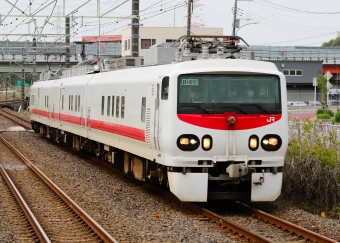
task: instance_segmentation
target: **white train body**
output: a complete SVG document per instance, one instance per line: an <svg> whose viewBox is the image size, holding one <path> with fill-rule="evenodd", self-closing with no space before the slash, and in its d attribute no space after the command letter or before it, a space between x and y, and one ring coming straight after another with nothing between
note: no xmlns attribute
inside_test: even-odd
<svg viewBox="0 0 340 243"><path fill-rule="evenodd" d="M97 73L45 81L35 82L31 89L31 117L33 129L60 142L70 143L75 149L93 151L100 157L111 163L118 164L120 168L140 179L157 178L160 183L166 181L170 189L181 201L203 201L217 199L234 199L247 198L253 201L274 201L281 193L282 171L288 138L286 87L285 78L273 63L238 59L210 59ZM221 91L220 82L226 82L229 93L218 102L214 95ZM241 98L241 92L246 90L248 85L254 84L259 93L255 91L248 92L248 98ZM118 163L118 157L123 161Z"/></svg>

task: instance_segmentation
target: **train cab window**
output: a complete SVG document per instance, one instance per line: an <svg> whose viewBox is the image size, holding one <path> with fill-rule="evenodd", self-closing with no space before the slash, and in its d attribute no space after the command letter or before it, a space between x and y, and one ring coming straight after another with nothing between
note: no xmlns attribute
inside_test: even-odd
<svg viewBox="0 0 340 243"><path fill-rule="evenodd" d="M107 98L107 116L110 116L110 111L111 111L110 107L111 103L111 98L109 95Z"/></svg>
<svg viewBox="0 0 340 243"><path fill-rule="evenodd" d="M61 106L63 107L61 107L63 111L64 107L64 95L62 95L62 102Z"/></svg>
<svg viewBox="0 0 340 243"><path fill-rule="evenodd" d="M125 96L122 96L121 99L121 118L124 118L125 108Z"/></svg>
<svg viewBox="0 0 340 243"><path fill-rule="evenodd" d="M119 103L120 97L118 96L116 96L116 117L119 117L119 105L120 101Z"/></svg>
<svg viewBox="0 0 340 243"><path fill-rule="evenodd" d="M101 105L101 115L104 115L104 108L105 100L105 96L102 96Z"/></svg>
<svg viewBox="0 0 340 243"><path fill-rule="evenodd" d="M166 100L168 99L169 85L169 77L167 76L165 77L163 77L162 82L161 97L162 100Z"/></svg>
<svg viewBox="0 0 340 243"><path fill-rule="evenodd" d="M112 108L111 113L112 117L114 117L114 108L115 110L114 101L114 97L116 96L112 96L112 104L111 108L112 106L111 110Z"/></svg>
<svg viewBox="0 0 340 243"><path fill-rule="evenodd" d="M277 75L245 74L191 74L179 75L178 84L178 96L177 110L178 114L223 114L226 112L234 112L238 114L282 114L280 79Z"/></svg>
<svg viewBox="0 0 340 243"><path fill-rule="evenodd" d="M142 97L142 101L141 112L141 121L144 122L145 122L146 107L146 97Z"/></svg>

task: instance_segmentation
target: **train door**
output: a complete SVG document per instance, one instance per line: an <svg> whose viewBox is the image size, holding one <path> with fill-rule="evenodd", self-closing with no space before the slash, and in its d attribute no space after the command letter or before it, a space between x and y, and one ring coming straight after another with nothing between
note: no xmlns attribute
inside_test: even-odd
<svg viewBox="0 0 340 243"><path fill-rule="evenodd" d="M156 83L151 83L153 84L148 84L148 94L147 99L145 123L146 127L146 141L150 149L154 149L159 150L159 141L158 137L159 121L159 93L160 85Z"/></svg>

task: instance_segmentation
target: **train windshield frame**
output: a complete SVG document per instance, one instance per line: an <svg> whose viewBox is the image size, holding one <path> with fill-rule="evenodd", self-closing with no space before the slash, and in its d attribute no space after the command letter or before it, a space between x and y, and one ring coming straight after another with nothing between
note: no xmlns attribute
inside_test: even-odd
<svg viewBox="0 0 340 243"><path fill-rule="evenodd" d="M280 85L280 78L276 75L254 74L181 74L178 78L177 114L223 114L227 112L234 112L237 114L282 114L281 90Z"/></svg>

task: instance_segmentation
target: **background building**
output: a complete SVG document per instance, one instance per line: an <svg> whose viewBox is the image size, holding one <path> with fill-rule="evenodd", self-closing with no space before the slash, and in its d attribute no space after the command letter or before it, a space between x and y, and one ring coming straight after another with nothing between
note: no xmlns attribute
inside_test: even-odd
<svg viewBox="0 0 340 243"><path fill-rule="evenodd" d="M149 49L150 46L164 42L173 42L179 38L187 33L187 27L139 27L139 56L144 56L144 49ZM131 27L122 31L122 56L131 56ZM191 28L191 33L194 35L223 35L223 28L208 28L204 27L204 28L198 27L200 28Z"/></svg>

